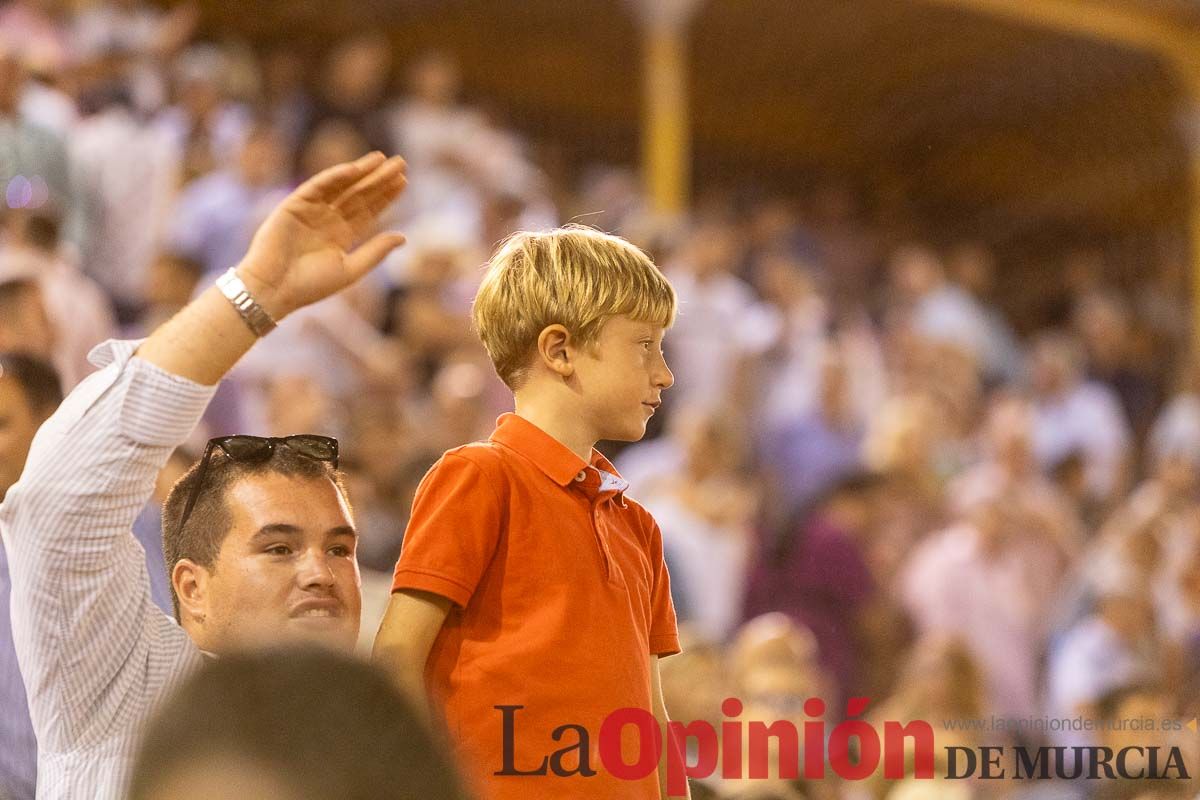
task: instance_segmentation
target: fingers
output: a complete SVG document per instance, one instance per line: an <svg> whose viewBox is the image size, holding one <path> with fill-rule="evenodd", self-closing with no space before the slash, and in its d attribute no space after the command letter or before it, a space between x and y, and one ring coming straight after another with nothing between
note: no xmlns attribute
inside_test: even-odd
<svg viewBox="0 0 1200 800"><path fill-rule="evenodd" d="M312 177L294 191L293 196L311 202L331 203L354 184L386 162L384 155L377 151L368 154L352 162L345 163L326 169Z"/></svg>
<svg viewBox="0 0 1200 800"><path fill-rule="evenodd" d="M396 198L405 185L404 172L406 165L401 157L395 155L361 177L354 184L344 189L333 204L348 217L359 217L365 214L373 217L383 212Z"/></svg>
<svg viewBox="0 0 1200 800"><path fill-rule="evenodd" d="M385 232L376 235L361 245L348 255L345 262L352 281L357 280L379 264L392 250L406 242L404 235L396 232Z"/></svg>

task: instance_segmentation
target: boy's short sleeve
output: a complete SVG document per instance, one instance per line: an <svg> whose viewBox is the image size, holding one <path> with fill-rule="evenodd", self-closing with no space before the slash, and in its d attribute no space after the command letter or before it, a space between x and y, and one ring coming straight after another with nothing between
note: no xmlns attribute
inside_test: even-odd
<svg viewBox="0 0 1200 800"><path fill-rule="evenodd" d="M657 523L652 522L650 555L653 573L653 583L651 589L651 617L649 641L649 648L652 655L663 657L681 652L678 634L677 622L670 589L670 580L665 560L662 535Z"/></svg>
<svg viewBox="0 0 1200 800"><path fill-rule="evenodd" d="M411 589L425 591L445 597L462 608L467 605L495 551L501 530L501 506L496 489L480 466L470 459L448 452L426 475L416 492L409 522L394 575L392 591Z"/></svg>

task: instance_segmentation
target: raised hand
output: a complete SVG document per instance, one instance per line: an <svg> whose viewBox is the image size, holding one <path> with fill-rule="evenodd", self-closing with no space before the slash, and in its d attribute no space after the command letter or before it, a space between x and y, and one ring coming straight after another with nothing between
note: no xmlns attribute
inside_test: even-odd
<svg viewBox="0 0 1200 800"><path fill-rule="evenodd" d="M236 269L252 294L276 321L297 309L327 297L360 279L405 239L396 232L377 233L359 244L374 228L380 215L387 209L406 185L403 159L375 152L351 162L324 170L297 188L270 214L257 231L249 249Z"/></svg>

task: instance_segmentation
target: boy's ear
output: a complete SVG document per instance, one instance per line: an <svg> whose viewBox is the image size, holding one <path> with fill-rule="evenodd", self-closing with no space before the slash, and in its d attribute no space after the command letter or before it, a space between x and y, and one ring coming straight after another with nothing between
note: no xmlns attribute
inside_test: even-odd
<svg viewBox="0 0 1200 800"><path fill-rule="evenodd" d="M543 329L539 335L537 342L538 357L545 366L561 377L566 378L570 377L574 371L574 366L569 349L571 338L569 331L562 324L552 324Z"/></svg>

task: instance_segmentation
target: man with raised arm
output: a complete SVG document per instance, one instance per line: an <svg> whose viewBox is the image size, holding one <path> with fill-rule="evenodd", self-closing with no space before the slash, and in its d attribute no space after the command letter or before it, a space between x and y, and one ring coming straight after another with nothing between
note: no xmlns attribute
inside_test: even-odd
<svg viewBox="0 0 1200 800"><path fill-rule="evenodd" d="M162 465L194 428L222 376L276 321L357 281L404 239L397 233L367 234L404 186L404 161L375 153L318 174L287 197L262 225L243 260L219 281L143 342L108 341L91 356L100 368L74 390L35 436L24 472L0 505L0 530L11 568L13 637L39 744L38 798L122 798L141 723L158 700L207 654L301 638L349 650L357 638L360 608L356 534L337 465L336 441L310 435L275 439L228 437L211 442L204 459L179 481L164 506L164 543L179 623L162 614L152 603L143 553L130 530Z"/></svg>

